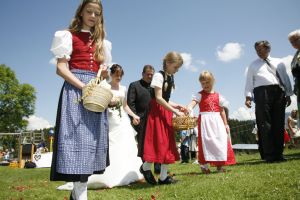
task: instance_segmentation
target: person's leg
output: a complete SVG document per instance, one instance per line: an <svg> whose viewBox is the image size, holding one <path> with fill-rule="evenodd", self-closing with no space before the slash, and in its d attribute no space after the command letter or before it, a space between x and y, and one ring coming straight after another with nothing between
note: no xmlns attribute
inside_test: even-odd
<svg viewBox="0 0 300 200"><path fill-rule="evenodd" d="M162 164L161 167L160 178L158 178L162 181L166 179L168 175L167 170L168 172L168 165L166 164Z"/></svg>
<svg viewBox="0 0 300 200"><path fill-rule="evenodd" d="M274 101L274 102L272 110L272 137L274 145L273 147L274 149L274 154L275 160L279 161L284 160L283 156L284 140L284 135L285 115L285 109L286 101L285 96L283 91L278 91L277 97Z"/></svg>
<svg viewBox="0 0 300 200"><path fill-rule="evenodd" d="M270 100L269 91L268 93L269 88L265 87L259 87L254 89L255 106L255 110L256 120L258 131L258 139L259 149L261 156L262 159L268 160L273 159L272 156L274 152L273 151L273 141L271 135L271 122L272 124L271 117Z"/></svg>
<svg viewBox="0 0 300 200"><path fill-rule="evenodd" d="M182 144L181 145L180 149L181 147L181 158L182 162L180 163L188 163L189 157L188 152L189 154L188 149L188 147Z"/></svg>
<svg viewBox="0 0 300 200"><path fill-rule="evenodd" d="M156 174L160 174L161 170L161 164L159 163L154 163L154 173Z"/></svg>
<svg viewBox="0 0 300 200"><path fill-rule="evenodd" d="M227 171L222 167L224 166L220 165L218 166L217 167L217 172L219 173L223 173Z"/></svg>
<svg viewBox="0 0 300 200"><path fill-rule="evenodd" d="M74 188L71 194L73 199L80 200L87 200L87 182L74 182L73 185L74 183Z"/></svg>
<svg viewBox="0 0 300 200"><path fill-rule="evenodd" d="M140 171L143 175L147 183L151 184L152 185L156 185L157 183L157 182L154 177L151 171L151 167L152 163L148 162L145 162L141 165L140 170Z"/></svg>
<svg viewBox="0 0 300 200"><path fill-rule="evenodd" d="M161 170L160 177L158 181L159 184L172 184L176 182L171 176L168 176L168 164L161 164Z"/></svg>

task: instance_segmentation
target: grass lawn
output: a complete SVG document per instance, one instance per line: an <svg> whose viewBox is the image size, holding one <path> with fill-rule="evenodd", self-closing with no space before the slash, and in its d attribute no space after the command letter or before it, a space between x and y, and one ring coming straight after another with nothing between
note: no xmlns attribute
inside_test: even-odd
<svg viewBox="0 0 300 200"><path fill-rule="evenodd" d="M259 160L259 153L236 153L237 165L228 167L226 173L214 173L216 169L212 168L213 173L206 175L200 173L199 166L194 164L181 164L177 163L170 166L170 170L178 181L175 185L151 186L144 182L135 183L128 186L118 187L111 189L88 190L88 194L89 200L98 200L102 199L106 200L123 199L143 200L192 199L231 199L259 199L263 200L270 199L274 200L279 199L300 200L300 149L285 149L284 154L289 161L281 163L275 163L269 164ZM39 199L59 200L68 199L70 191L59 191L55 188L64 182L49 182L49 173L50 169L46 168L34 169L16 169L2 166L0 169L0 200L26 200Z"/></svg>

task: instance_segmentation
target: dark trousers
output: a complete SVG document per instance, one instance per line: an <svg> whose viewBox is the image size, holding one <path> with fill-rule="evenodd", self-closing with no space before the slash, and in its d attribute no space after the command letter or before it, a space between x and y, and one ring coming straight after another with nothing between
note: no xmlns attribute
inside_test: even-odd
<svg viewBox="0 0 300 200"><path fill-rule="evenodd" d="M180 149L181 147L181 158L182 162L189 162L189 147L185 146L186 145L181 145Z"/></svg>
<svg viewBox="0 0 300 200"><path fill-rule="evenodd" d="M262 86L254 88L254 100L256 105L255 107L256 121L258 129L258 139L259 149L262 159L267 161L271 161L276 160L282 158L284 139L284 130L285 112L286 100L285 95L281 88L277 85L272 85L268 86Z"/></svg>

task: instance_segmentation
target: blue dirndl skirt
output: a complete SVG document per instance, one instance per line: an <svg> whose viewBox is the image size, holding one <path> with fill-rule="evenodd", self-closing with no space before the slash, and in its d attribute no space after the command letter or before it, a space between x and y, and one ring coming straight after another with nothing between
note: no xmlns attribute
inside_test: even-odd
<svg viewBox="0 0 300 200"><path fill-rule="evenodd" d="M55 181L87 181L88 176L92 174L99 174L104 172L105 168L109 165L108 145L108 119L107 110L101 113L92 112L84 108L82 102L78 102L82 94L82 91L65 81L61 91L57 113L53 151L52 165L51 168L50 180ZM85 84L97 75L93 72L82 70L72 70L72 73Z"/></svg>

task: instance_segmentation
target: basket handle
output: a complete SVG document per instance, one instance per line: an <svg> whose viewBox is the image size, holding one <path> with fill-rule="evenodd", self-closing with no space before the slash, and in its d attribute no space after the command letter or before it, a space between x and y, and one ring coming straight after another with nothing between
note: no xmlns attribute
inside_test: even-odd
<svg viewBox="0 0 300 200"><path fill-rule="evenodd" d="M101 76L102 68L100 66L99 69L97 73L97 78L99 78L100 80Z"/></svg>
<svg viewBox="0 0 300 200"><path fill-rule="evenodd" d="M102 68L100 65L98 72L97 71L96 82L97 84L104 79L102 78L104 77L101 77Z"/></svg>

